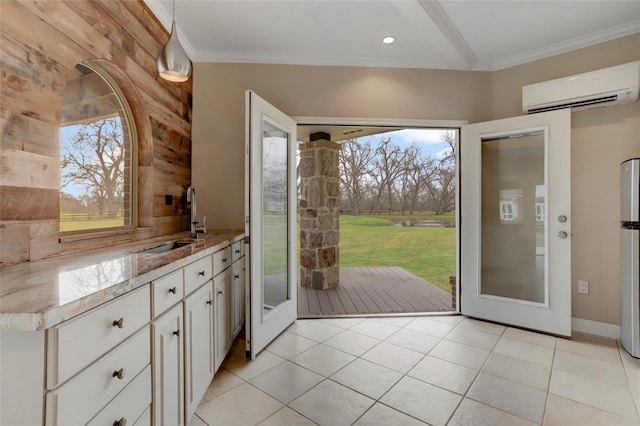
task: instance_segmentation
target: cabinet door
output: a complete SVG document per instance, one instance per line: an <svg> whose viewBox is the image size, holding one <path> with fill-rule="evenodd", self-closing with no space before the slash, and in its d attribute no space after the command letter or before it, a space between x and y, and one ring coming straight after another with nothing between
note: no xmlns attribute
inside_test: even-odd
<svg viewBox="0 0 640 426"><path fill-rule="evenodd" d="M183 304L179 304L152 323L153 333L153 387L154 425L161 426L169 426L184 425L184 400L183 396L184 384L183 332Z"/></svg>
<svg viewBox="0 0 640 426"><path fill-rule="evenodd" d="M244 320L244 308L245 304L244 297L244 282L243 259L239 259L232 264L231 274L232 304L232 338L237 337L241 330Z"/></svg>
<svg viewBox="0 0 640 426"><path fill-rule="evenodd" d="M230 308L230 289L229 274L225 272L218 275L214 278L214 288L216 304L215 307L215 338L216 342L215 349L215 369L217 370L223 362L226 355L231 346L231 331Z"/></svg>
<svg viewBox="0 0 640 426"><path fill-rule="evenodd" d="M214 376L214 330L213 285L211 281L184 300L185 341L185 390L186 412L185 425L189 421Z"/></svg>

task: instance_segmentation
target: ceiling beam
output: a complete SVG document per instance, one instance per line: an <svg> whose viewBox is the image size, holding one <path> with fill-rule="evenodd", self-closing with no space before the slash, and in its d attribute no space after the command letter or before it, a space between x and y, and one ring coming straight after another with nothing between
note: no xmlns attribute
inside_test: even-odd
<svg viewBox="0 0 640 426"><path fill-rule="evenodd" d="M418 2L442 32L459 54L469 69L473 69L478 62L478 58L457 28L453 23L441 5L438 0L418 0Z"/></svg>

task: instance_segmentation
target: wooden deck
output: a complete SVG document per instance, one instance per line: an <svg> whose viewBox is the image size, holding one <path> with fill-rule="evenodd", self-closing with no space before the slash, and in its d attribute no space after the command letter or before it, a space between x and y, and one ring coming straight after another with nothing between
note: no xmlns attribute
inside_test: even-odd
<svg viewBox="0 0 640 426"><path fill-rule="evenodd" d="M320 290L304 287L298 287L298 318L313 318L330 316L393 313L414 313L452 311L451 295L430 283L400 267L355 267L351 268L340 268L340 284L334 288L326 290Z"/></svg>

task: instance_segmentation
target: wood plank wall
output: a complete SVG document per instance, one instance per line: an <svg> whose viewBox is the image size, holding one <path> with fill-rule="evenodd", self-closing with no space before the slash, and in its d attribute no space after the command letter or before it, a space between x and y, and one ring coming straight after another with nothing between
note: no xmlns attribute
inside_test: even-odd
<svg viewBox="0 0 640 426"><path fill-rule="evenodd" d="M168 33L141 0L94 1L60 0L1 0L0 6L0 262L5 265L108 246L118 243L187 230L189 220L183 213L182 198L191 180L191 152L192 80L180 84L167 82L159 78L156 69L156 55L168 38ZM109 72L120 86L132 108L138 136L138 222L141 232L96 234L91 238L61 238L58 233L59 191L59 133L61 101L67 77L76 64L89 58ZM166 194L173 195L174 205L167 206L164 199Z"/></svg>

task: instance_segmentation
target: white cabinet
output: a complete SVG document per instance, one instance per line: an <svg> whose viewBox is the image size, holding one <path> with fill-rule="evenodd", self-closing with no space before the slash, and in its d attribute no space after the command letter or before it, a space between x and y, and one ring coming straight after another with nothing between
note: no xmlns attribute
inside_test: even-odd
<svg viewBox="0 0 640 426"><path fill-rule="evenodd" d="M230 271L231 293L231 315L232 339L235 339L239 334L244 323L245 315L245 298L246 292L245 288L244 251L244 240L234 242L231 246L232 264Z"/></svg>
<svg viewBox="0 0 640 426"><path fill-rule="evenodd" d="M141 288L121 296L109 302L99 306L75 318L47 330L47 364L48 388L53 388L70 378L79 371L151 321L149 285L145 285Z"/></svg>
<svg viewBox="0 0 640 426"><path fill-rule="evenodd" d="M159 426L175 426L184 425L184 361L183 338L183 306L179 304L152 322L153 352L153 424Z"/></svg>
<svg viewBox="0 0 640 426"><path fill-rule="evenodd" d="M150 426L150 417L145 421L145 414L150 411L152 398L151 385L151 366L147 365L145 369L136 377L130 385L124 390L104 409L88 423L88 426L113 425L118 426L137 424Z"/></svg>
<svg viewBox="0 0 640 426"><path fill-rule="evenodd" d="M231 348L232 341L242 329L245 306L244 269L244 242L238 241L231 244L221 244L215 251L192 262L114 299L43 331L2 332L0 350L0 393L1 397L0 424L43 424L47 426L79 424L100 425L134 425L175 426L188 424L215 374Z"/></svg>
<svg viewBox="0 0 640 426"><path fill-rule="evenodd" d="M189 420L194 413L201 399L213 378L215 370L214 359L214 298L213 285L210 278L207 283L184 300L185 342L185 408L186 412L185 423Z"/></svg>
<svg viewBox="0 0 640 426"><path fill-rule="evenodd" d="M154 282L154 297L157 293L161 296L154 299L154 314L163 316L154 322L154 369L154 425L170 425L187 424L193 414L210 383L214 374L214 296L212 280L213 270L212 256L206 256ZM166 314L162 314L162 310L172 305L176 306ZM182 309L183 316L178 320L178 312ZM182 330L179 334L175 334L177 330Z"/></svg>
<svg viewBox="0 0 640 426"><path fill-rule="evenodd" d="M231 299L232 323L232 338L236 338L240 332L244 323L245 313L245 296L244 263L244 258L239 258L238 260L234 261L231 267L230 272L231 287L232 293Z"/></svg>
<svg viewBox="0 0 640 426"><path fill-rule="evenodd" d="M219 274L214 277L215 315L215 371L219 368L230 348L232 343L231 339L230 302L230 285L229 274L225 272Z"/></svg>
<svg viewBox="0 0 640 426"><path fill-rule="evenodd" d="M153 316L154 318L160 315L168 309L181 301L184 297L183 270L177 270L152 282L152 298Z"/></svg>
<svg viewBox="0 0 640 426"><path fill-rule="evenodd" d="M47 393L46 398L47 425L60 425L85 424L98 412L129 385L149 364L150 344L149 325L98 360L88 368L83 370L63 385ZM138 414L142 413L150 401L139 401Z"/></svg>
<svg viewBox="0 0 640 426"><path fill-rule="evenodd" d="M85 424L100 412L118 408L110 406L120 393L126 391L134 380L150 363L150 288L147 284L141 288L119 297L72 319L47 330L47 391L45 395L45 424L51 426L56 425ZM150 403L150 396L148 402L140 397L135 408L140 415Z"/></svg>
<svg viewBox="0 0 640 426"><path fill-rule="evenodd" d="M207 282L210 281L213 275L213 268L211 256L207 256L184 267L184 281L185 295L188 295L195 290Z"/></svg>
<svg viewBox="0 0 640 426"><path fill-rule="evenodd" d="M45 359L46 349L46 340L45 331L1 331L0 336L0 425L42 425L44 416L43 389L46 389Z"/></svg>
<svg viewBox="0 0 640 426"><path fill-rule="evenodd" d="M213 254L213 275L216 276L222 272L231 265L232 261L232 256L231 245L221 249L217 251Z"/></svg>

